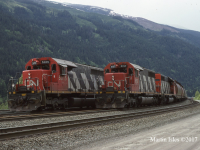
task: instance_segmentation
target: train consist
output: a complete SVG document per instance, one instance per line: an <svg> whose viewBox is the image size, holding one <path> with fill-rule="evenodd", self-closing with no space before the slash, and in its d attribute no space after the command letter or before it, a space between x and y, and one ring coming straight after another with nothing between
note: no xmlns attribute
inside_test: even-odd
<svg viewBox="0 0 200 150"><path fill-rule="evenodd" d="M109 63L104 69L104 86L103 84L101 90L96 96L96 108L114 108L135 107L139 107L142 105L152 105L152 104L156 105L165 104L186 99L187 97L185 90L181 84L174 80L161 74L155 72L141 67L137 65L127 62L121 62L117 63Z"/></svg>
<svg viewBox="0 0 200 150"><path fill-rule="evenodd" d="M18 79L11 78L9 82L8 101L8 106L11 111L29 111L49 108L54 109L61 108L65 109L71 107L115 108L136 107L143 105L155 104L157 105L164 104L181 100L187 97L186 93L182 85L176 81L170 78L128 62L112 63L109 64L103 69L91 66L79 64L64 60L47 57L41 58L33 58L25 65L25 69L22 73L22 77Z"/></svg>
<svg viewBox="0 0 200 150"><path fill-rule="evenodd" d="M98 90L101 83L103 83L103 69L86 65L79 64L64 60L53 58L47 57L42 58L33 58L25 65L25 69L22 73L22 82L18 79L11 78L9 82L8 102L8 106L11 111L27 111L38 110L46 108L50 108L54 109L58 108L79 107L95 107L95 95Z"/></svg>

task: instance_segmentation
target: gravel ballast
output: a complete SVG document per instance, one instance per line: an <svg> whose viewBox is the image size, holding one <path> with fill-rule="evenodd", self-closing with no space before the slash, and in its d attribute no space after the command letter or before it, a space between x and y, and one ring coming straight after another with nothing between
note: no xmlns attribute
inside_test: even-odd
<svg viewBox="0 0 200 150"><path fill-rule="evenodd" d="M190 104L191 102L187 100L188 101L185 101L171 105L167 105L160 107L143 108L141 109L132 109L124 111L115 111L117 110L106 112L92 113L88 114L84 114L68 116L64 116L50 117L43 117L39 118L22 120L16 121L6 121L0 122L0 129L3 128L16 127L27 126L39 124L53 123L66 121L70 121L84 119L94 118L98 117L111 116L116 115L127 114L131 112L138 112L149 110L169 107L174 106L176 106Z"/></svg>
<svg viewBox="0 0 200 150"><path fill-rule="evenodd" d="M74 148L80 149L79 145L80 146L93 142L113 137L117 137L122 135L131 134L138 132L142 130L147 130L157 126L160 126L189 116L194 115L200 112L200 106L190 108L174 112L162 114L161 115L146 117L138 119L128 119L101 124L79 128L69 129L71 130L60 131L39 135L35 135L28 137L23 138L4 141L0 141L0 149L32 149L30 150L37 149L76 149Z"/></svg>

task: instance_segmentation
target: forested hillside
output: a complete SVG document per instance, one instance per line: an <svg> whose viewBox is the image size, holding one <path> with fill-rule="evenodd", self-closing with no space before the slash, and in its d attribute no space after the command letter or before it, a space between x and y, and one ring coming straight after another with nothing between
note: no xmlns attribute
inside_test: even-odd
<svg viewBox="0 0 200 150"><path fill-rule="evenodd" d="M200 78L199 63L200 65L200 48L197 47L180 38L169 36L166 34L162 34L151 31L145 29L134 21L124 19L120 17L111 17L93 13L87 13L63 6L61 10L59 5L47 3L51 7L46 7L32 1L24 0L0 0L0 93L1 97L6 97L6 87L8 80L11 76L15 76L16 72L21 72L24 68L26 62L33 57L53 57L96 66L103 67L110 62L118 61L128 61L171 77L179 81L186 88L189 95L193 94L199 86Z"/></svg>
<svg viewBox="0 0 200 150"><path fill-rule="evenodd" d="M108 16L119 16L125 19L133 20L142 26L146 29L157 32L159 34L166 36L170 36L178 38L196 46L198 46L200 49L200 32L196 31L180 29L170 26L156 23L156 22L151 21L144 18L142 18L135 16L129 16L121 14L119 14L110 9L98 7L96 6L85 5L66 3L59 3L53 2L55 3L49 3L48 0L33 0L44 6L54 8L61 10L63 10L67 8L65 7L69 7L82 11L92 13L102 14Z"/></svg>

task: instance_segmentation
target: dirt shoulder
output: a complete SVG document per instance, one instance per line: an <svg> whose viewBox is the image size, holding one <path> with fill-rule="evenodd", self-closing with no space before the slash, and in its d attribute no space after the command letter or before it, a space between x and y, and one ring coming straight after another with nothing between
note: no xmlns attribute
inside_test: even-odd
<svg viewBox="0 0 200 150"><path fill-rule="evenodd" d="M158 149L183 150L191 150L195 149L196 150L200 149L200 113L197 114L168 124L167 124L147 130L136 133L132 133L122 136L115 137L90 144L86 146L80 147L77 149L99 150L103 149L108 150L125 150L140 149L149 150L154 149L154 150Z"/></svg>

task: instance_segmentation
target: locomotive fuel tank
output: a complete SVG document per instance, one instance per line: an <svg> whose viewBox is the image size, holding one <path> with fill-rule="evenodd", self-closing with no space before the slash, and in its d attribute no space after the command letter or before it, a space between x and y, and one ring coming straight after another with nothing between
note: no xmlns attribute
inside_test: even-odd
<svg viewBox="0 0 200 150"><path fill-rule="evenodd" d="M140 97L138 98L139 100L140 105L147 105L157 103L158 101L156 98L152 97Z"/></svg>
<svg viewBox="0 0 200 150"><path fill-rule="evenodd" d="M167 104L168 103L170 103L174 102L175 99L173 97L169 97L168 100Z"/></svg>
<svg viewBox="0 0 200 150"><path fill-rule="evenodd" d="M68 102L69 107L85 107L85 106L89 107L90 106L95 107L95 98L76 98L72 97L68 99L69 104Z"/></svg>

